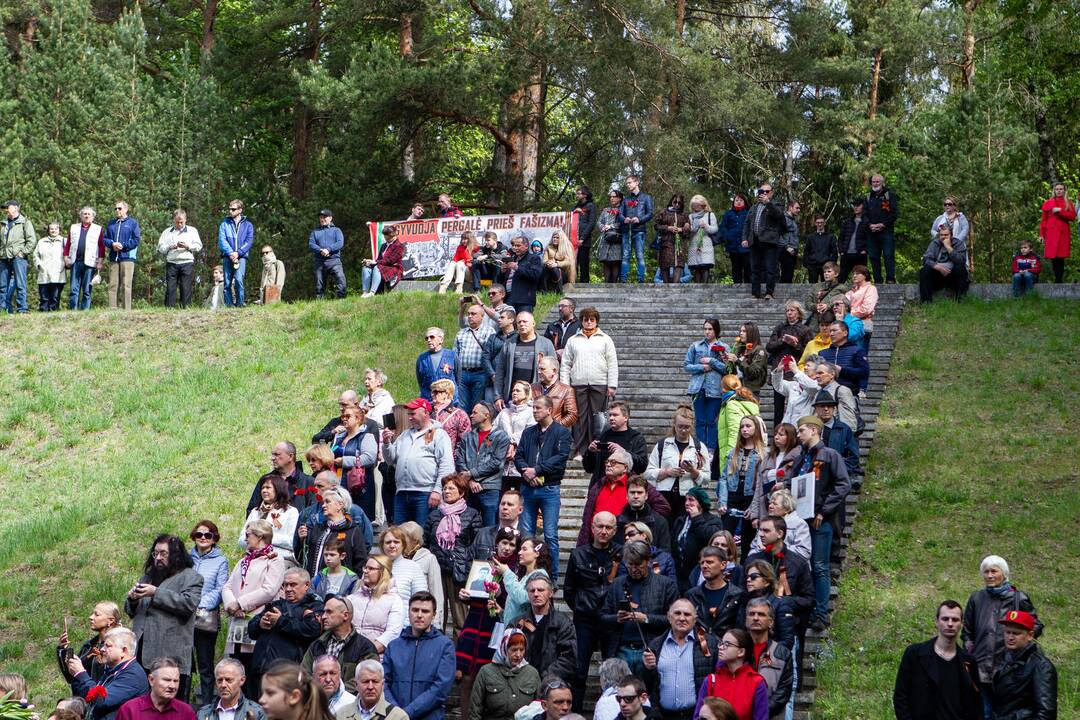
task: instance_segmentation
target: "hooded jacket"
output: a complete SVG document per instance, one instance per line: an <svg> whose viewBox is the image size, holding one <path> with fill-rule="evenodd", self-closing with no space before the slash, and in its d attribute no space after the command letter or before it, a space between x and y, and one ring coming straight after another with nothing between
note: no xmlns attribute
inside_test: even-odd
<svg viewBox="0 0 1080 720"><path fill-rule="evenodd" d="M720 231L724 241L725 251L730 254L748 253L749 249L741 246L744 226L750 209L744 205L743 209L737 211L734 206L723 214L720 224Z"/></svg>
<svg viewBox="0 0 1080 720"><path fill-rule="evenodd" d="M529 704L538 694L540 687L540 677L536 667L543 667L548 672L547 667L534 665L526 662L512 668L503 661L497 660L480 668L473 685L468 720L512 720L519 709Z"/></svg>
<svg viewBox="0 0 1080 720"><path fill-rule="evenodd" d="M445 713L444 707L455 678L455 647L446 635L434 628L430 628L419 637L415 636L411 626L407 626L387 647L383 659L385 679L385 695L388 701L402 707L411 720L442 720Z"/></svg>

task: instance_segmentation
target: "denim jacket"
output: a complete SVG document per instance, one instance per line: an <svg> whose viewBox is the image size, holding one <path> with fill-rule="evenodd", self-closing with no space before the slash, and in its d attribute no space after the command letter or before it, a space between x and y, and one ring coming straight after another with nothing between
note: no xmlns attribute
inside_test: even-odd
<svg viewBox="0 0 1080 720"><path fill-rule="evenodd" d="M727 506L729 493L737 493L739 481L738 473L729 471L732 456L740 452L740 448L736 447L730 452L721 465L717 486L719 505ZM755 449L749 455L745 477L743 481L742 495L749 497L753 496L757 474L764 469L763 459Z"/></svg>
<svg viewBox="0 0 1080 720"><path fill-rule="evenodd" d="M690 396L695 396L704 389L707 398L720 398L723 393L721 382L726 366L725 361L710 350L711 342L703 338L689 347L684 362L684 371L691 375L687 392ZM710 357L710 371L706 372L700 361L702 357Z"/></svg>

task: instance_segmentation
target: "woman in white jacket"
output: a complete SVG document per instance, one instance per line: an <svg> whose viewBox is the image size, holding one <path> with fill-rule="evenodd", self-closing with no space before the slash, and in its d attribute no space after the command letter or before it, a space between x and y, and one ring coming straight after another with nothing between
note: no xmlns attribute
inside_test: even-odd
<svg viewBox="0 0 1080 720"><path fill-rule="evenodd" d="M513 462L518 444L525 429L530 426L536 424L532 409L532 388L528 382L520 380L513 383L511 387L511 402L502 409L496 418L494 426L510 437L511 443L507 452L507 456L504 472L504 477L521 477Z"/></svg>
<svg viewBox="0 0 1080 720"><path fill-rule="evenodd" d="M381 539L382 552L392 562L392 573L397 591L406 607L411 596L416 592L429 590L425 573L417 563L405 557L406 535L399 526L389 526L383 532Z"/></svg>
<svg viewBox="0 0 1080 720"><path fill-rule="evenodd" d="M284 560L286 569L298 566L295 561L293 543L299 512L291 503L291 499L286 479L275 473L268 473L260 479L260 504L252 510L242 528L238 541L240 548L247 548L245 535L249 524L257 520L267 520L274 530L272 544L276 553Z"/></svg>
<svg viewBox="0 0 1080 720"><path fill-rule="evenodd" d="M60 298L66 275L63 249L65 239L60 233L60 224L55 222L48 225L48 234L39 239L35 249L35 265L38 275L37 280L39 292L39 311L44 312L59 310Z"/></svg>
<svg viewBox="0 0 1080 720"><path fill-rule="evenodd" d="M816 376L817 365L822 361L819 355L812 355L805 361L804 370L800 371L796 362L791 362L788 368L780 361L772 371L771 382L775 391L786 398L784 405L785 410L781 422L797 426L798 420L803 417L814 414L813 403L820 388ZM789 380L785 376L789 370L793 374Z"/></svg>
<svg viewBox="0 0 1080 720"><path fill-rule="evenodd" d="M668 501L671 506L671 517L676 518L684 513L685 495L695 486L708 488L710 484L710 466L711 458L709 448L691 434L696 424L693 409L686 405L680 405L674 413L671 429L666 437L655 445L650 455L645 477Z"/></svg>

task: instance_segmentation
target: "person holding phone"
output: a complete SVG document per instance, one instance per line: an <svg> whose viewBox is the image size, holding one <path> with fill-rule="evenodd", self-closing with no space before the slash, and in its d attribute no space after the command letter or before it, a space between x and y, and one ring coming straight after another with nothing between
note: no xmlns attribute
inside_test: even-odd
<svg viewBox="0 0 1080 720"><path fill-rule="evenodd" d="M113 601L101 601L95 605L89 619L89 627L95 634L86 640L77 653L72 649L69 638L69 623L67 618L64 619L64 629L59 639L56 651L60 670L68 684L74 689L74 677L68 669L68 660L77 656L93 681L98 682L107 670L103 652L105 637L110 629L121 626L120 607Z"/></svg>

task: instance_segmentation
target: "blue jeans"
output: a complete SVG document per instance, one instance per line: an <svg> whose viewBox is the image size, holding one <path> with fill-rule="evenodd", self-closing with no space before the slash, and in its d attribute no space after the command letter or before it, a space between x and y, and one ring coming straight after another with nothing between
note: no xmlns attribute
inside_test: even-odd
<svg viewBox="0 0 1080 720"><path fill-rule="evenodd" d="M375 266L364 266L362 270L362 291L365 293L376 293L382 281L381 274Z"/></svg>
<svg viewBox="0 0 1080 720"><path fill-rule="evenodd" d="M88 266L80 261L75 261L72 267L71 276L71 284L69 298L69 310L86 310L90 308L92 287L91 283L95 270L94 266Z"/></svg>
<svg viewBox="0 0 1080 720"><path fill-rule="evenodd" d="M466 412L470 413L475 405L484 400L484 391L488 383L489 377L485 371L468 371L462 370L458 387L459 402Z"/></svg>
<svg viewBox="0 0 1080 720"><path fill-rule="evenodd" d="M246 268L246 257L241 257L238 261L238 267L234 268L233 263L227 255L222 260L224 272L224 297L225 305L231 307L243 307L245 303L245 297L244 280Z"/></svg>
<svg viewBox="0 0 1080 720"><path fill-rule="evenodd" d="M1027 271L1012 274L1012 292L1014 297L1018 297L1033 290L1035 282L1035 275Z"/></svg>
<svg viewBox="0 0 1080 720"><path fill-rule="evenodd" d="M620 282L626 283L629 272L631 252L631 246L636 257L637 267L638 283L645 283L645 261L644 250L646 234L642 228L640 231L633 231L628 235L623 235L622 254L622 263L620 271Z"/></svg>
<svg viewBox="0 0 1080 720"><path fill-rule="evenodd" d="M885 273L886 280L895 282L895 241L894 234L891 228L878 233L868 233L867 248L872 267L874 282L879 284L883 282L881 268L882 255L884 255Z"/></svg>
<svg viewBox="0 0 1080 720"><path fill-rule="evenodd" d="M394 524L400 524L411 520L418 523L421 527L425 527L429 511L428 501L430 493L422 491L406 491L398 490L394 497Z"/></svg>
<svg viewBox="0 0 1080 720"><path fill-rule="evenodd" d="M708 398L703 390L693 397L693 407L695 415L696 437L703 443L715 454L718 444L718 436L717 419L722 407L722 398Z"/></svg>
<svg viewBox="0 0 1080 720"><path fill-rule="evenodd" d="M830 563L831 547L833 539L833 528L829 520L824 520L818 529L811 528L812 554L812 570L815 592L815 603L810 619L827 619L829 614L828 606L831 582L830 573Z"/></svg>
<svg viewBox="0 0 1080 720"><path fill-rule="evenodd" d="M14 312L23 313L28 313L27 282L27 276L28 262L26 258L12 258L0 260L0 286L3 290L3 306L9 314Z"/></svg>
<svg viewBox="0 0 1080 720"><path fill-rule="evenodd" d="M332 257L324 258L320 255L315 255L314 263L315 294L317 298L323 297L326 286L326 274L330 275L334 278L337 297L344 298L346 294L346 277L340 257Z"/></svg>
<svg viewBox="0 0 1080 720"><path fill-rule="evenodd" d="M483 527L493 526L497 523L498 515L498 506L500 498L500 491L496 489L484 490L478 493L471 494L469 497L469 505L478 511L481 515Z"/></svg>
<svg viewBox="0 0 1080 720"><path fill-rule="evenodd" d="M624 645L620 645L617 650L615 657L625 661L629 668L631 674L640 677L644 671L643 656L644 649L637 649L628 647Z"/></svg>
<svg viewBox="0 0 1080 720"><path fill-rule="evenodd" d="M552 581L558 578L558 523L561 504L560 485L533 487L523 481L521 487L524 509L520 520L525 537L533 536L536 531L538 510L542 513L544 521L544 539L549 547L553 564L552 573Z"/></svg>

